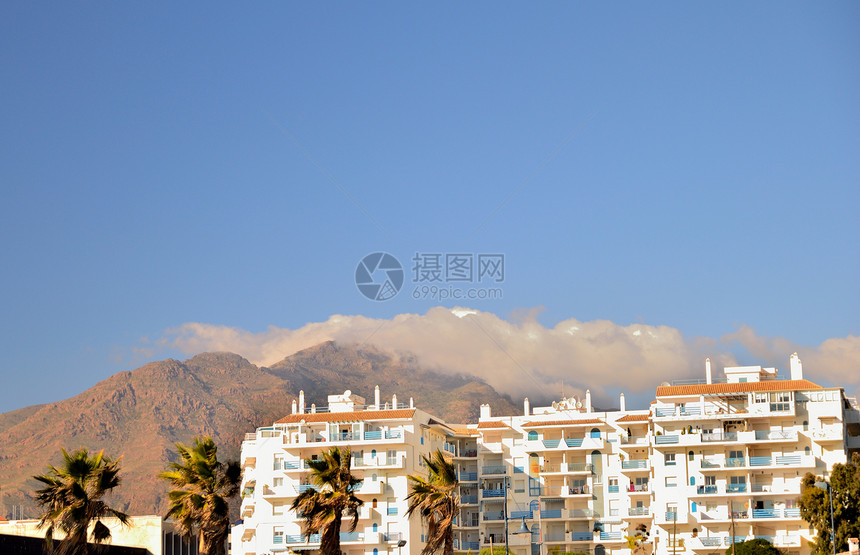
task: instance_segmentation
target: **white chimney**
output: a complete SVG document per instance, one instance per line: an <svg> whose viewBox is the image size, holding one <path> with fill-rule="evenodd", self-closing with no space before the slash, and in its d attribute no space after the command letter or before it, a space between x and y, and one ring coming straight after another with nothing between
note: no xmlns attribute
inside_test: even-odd
<svg viewBox="0 0 860 555"><path fill-rule="evenodd" d="M802 380L803 378L802 364L800 358L796 352L791 355L790 360L790 380Z"/></svg>
<svg viewBox="0 0 860 555"><path fill-rule="evenodd" d="M591 396L590 390L586 390L586 404L585 402L586 407L586 411L587 413L591 413L592 411Z"/></svg>
<svg viewBox="0 0 860 555"><path fill-rule="evenodd" d="M396 409L395 410L398 408L397 401L397 397L395 393L392 397L392 409Z"/></svg>
<svg viewBox="0 0 860 555"><path fill-rule="evenodd" d="M706 358L705 365L706 377L706 381L707 385L712 383L711 362L709 358Z"/></svg>
<svg viewBox="0 0 860 555"><path fill-rule="evenodd" d="M311 407L311 413L314 414L316 413L316 408L315 404L312 404Z"/></svg>
<svg viewBox="0 0 860 555"><path fill-rule="evenodd" d="M380 408L380 389L378 385L375 387L374 396L374 406L375 410L379 410Z"/></svg>
<svg viewBox="0 0 860 555"><path fill-rule="evenodd" d="M626 406L625 395L623 392L620 394L619 407L621 412L627 411L626 410Z"/></svg>
<svg viewBox="0 0 860 555"><path fill-rule="evenodd" d="M524 398L524 415L527 416L530 414L530 405L528 397Z"/></svg>
<svg viewBox="0 0 860 555"><path fill-rule="evenodd" d="M860 539L856 538L848 538L849 553L853 555L860 553Z"/></svg>
<svg viewBox="0 0 860 555"><path fill-rule="evenodd" d="M299 396L299 410L300 414L304 414L305 412L305 406L304 391L300 389Z"/></svg>
<svg viewBox="0 0 860 555"><path fill-rule="evenodd" d="M297 412L297 401L294 399L292 402L292 410L291 414L296 414Z"/></svg>
<svg viewBox="0 0 860 555"><path fill-rule="evenodd" d="M480 419L487 419L491 418L491 409L489 404L483 404L481 405L480 406Z"/></svg>
<svg viewBox="0 0 860 555"><path fill-rule="evenodd" d="M409 404L409 408L412 409L414 408L414 401L413 397L410 397Z"/></svg>

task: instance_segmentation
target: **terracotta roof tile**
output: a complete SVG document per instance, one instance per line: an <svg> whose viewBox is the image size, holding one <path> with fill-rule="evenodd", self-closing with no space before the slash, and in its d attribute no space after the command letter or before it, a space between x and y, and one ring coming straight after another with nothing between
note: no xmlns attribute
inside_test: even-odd
<svg viewBox="0 0 860 555"><path fill-rule="evenodd" d="M821 389L822 387L807 380L775 380L770 381L690 385L668 386L661 386L657 388L656 397L669 396L711 394L725 394L770 391L788 391L812 389Z"/></svg>
<svg viewBox="0 0 860 555"><path fill-rule="evenodd" d="M461 427L450 427L457 435L463 435L474 436L479 435L477 429Z"/></svg>
<svg viewBox="0 0 860 555"><path fill-rule="evenodd" d="M623 417L615 421L618 422L630 422L647 421L651 418L649 414L631 414Z"/></svg>
<svg viewBox="0 0 860 555"><path fill-rule="evenodd" d="M504 422L498 421L485 421L478 424L478 429L497 428L507 428L508 426Z"/></svg>
<svg viewBox="0 0 860 555"><path fill-rule="evenodd" d="M534 421L523 424L522 427L537 427L560 426L585 425L604 424L604 422L599 419L583 419L579 420L569 420L547 421Z"/></svg>
<svg viewBox="0 0 860 555"><path fill-rule="evenodd" d="M344 412L318 413L291 414L277 421L278 424L287 423L298 423L303 420L307 423L334 422L349 422L375 420L400 420L412 418L416 409L397 409L395 410L375 410Z"/></svg>

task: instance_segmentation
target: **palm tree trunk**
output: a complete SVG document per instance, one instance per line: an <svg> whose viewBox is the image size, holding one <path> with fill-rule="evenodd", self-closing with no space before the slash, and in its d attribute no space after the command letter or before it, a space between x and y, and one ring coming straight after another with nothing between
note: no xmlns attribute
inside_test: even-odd
<svg viewBox="0 0 860 555"><path fill-rule="evenodd" d="M340 555L340 540L341 518L336 518L325 530L322 536L320 550L322 555Z"/></svg>
<svg viewBox="0 0 860 555"><path fill-rule="evenodd" d="M444 542L443 555L454 555L453 536L453 530L449 528L446 533Z"/></svg>

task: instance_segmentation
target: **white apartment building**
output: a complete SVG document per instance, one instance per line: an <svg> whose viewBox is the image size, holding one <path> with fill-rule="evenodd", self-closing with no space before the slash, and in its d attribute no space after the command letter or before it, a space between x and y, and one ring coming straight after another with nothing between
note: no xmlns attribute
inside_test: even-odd
<svg viewBox="0 0 860 555"><path fill-rule="evenodd" d="M350 555L381 555L401 550L417 555L423 547L423 527L418 518L404 519L409 474L425 474L418 457L441 447L451 454L459 474L461 507L455 530L455 550L465 552L506 545L516 555L547 555L566 552L629 555L626 538L638 528L648 530L650 540L646 550L662 555L723 553L733 539L764 537L791 555L809 554L807 543L814 535L799 517L800 480L807 471L825 476L835 463L845 462L849 451L860 450L860 419L856 401L845 397L841 388L825 388L803 379L800 359L792 355L790 380L779 380L775 369L755 367L726 368L724 378L712 379L709 361L703 381L660 385L649 410L626 410L623 393L618 411L595 411L588 391L583 399L563 399L547 407L531 407L526 398L522 416L494 416L486 404L477 423L452 426L410 405L380 404L378 388L372 405L352 393L330 396L328 409L305 411L302 397L289 416L248 436L241 449L244 469L243 523L233 528L233 553L242 555L314 550L319 538L305 538L289 504L307 484L308 473L300 462L335 444L352 447L356 473L366 480L358 494L366 501L356 533L343 533L343 550ZM525 521L530 533L517 533Z"/></svg>

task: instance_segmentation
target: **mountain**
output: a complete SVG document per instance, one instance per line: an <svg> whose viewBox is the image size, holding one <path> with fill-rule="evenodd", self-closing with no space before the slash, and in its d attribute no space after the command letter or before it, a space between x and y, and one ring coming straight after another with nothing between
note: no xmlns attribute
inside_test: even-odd
<svg viewBox="0 0 860 555"><path fill-rule="evenodd" d="M0 415L0 515L10 513L13 505L25 505L25 514L38 514L29 496L37 484L31 477L59 461L61 448L72 450L83 447L115 457L122 456L122 484L117 490L113 503L131 514L163 514L165 485L155 477L172 457L175 442L189 443L195 435L210 434L221 448L220 456L237 459L244 434L287 415L300 390L305 390L306 404L326 405L326 395L349 389L372 402L375 385L379 385L385 401L396 393L401 403L413 397L417 406L453 423L477 419L480 403L489 403L497 414L519 414L517 407L487 384L470 377L456 376L422 369L411 354L392 356L373 347L344 345L327 342L292 355L269 368L256 366L233 353L203 353L181 362L173 359L149 363L135 370L116 374L76 396L59 402L23 408Z"/></svg>

